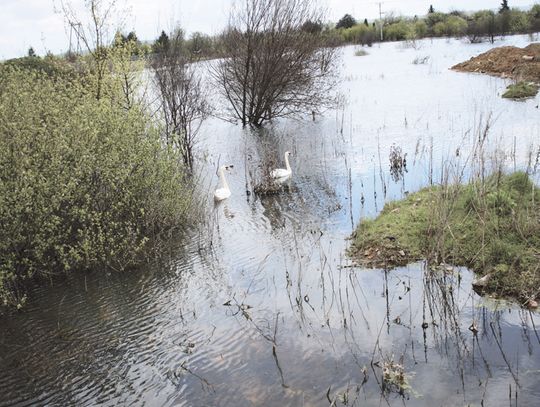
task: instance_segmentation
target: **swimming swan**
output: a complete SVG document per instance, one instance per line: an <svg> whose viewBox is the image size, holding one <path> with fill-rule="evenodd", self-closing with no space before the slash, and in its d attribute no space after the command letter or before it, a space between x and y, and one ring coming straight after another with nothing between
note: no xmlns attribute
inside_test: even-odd
<svg viewBox="0 0 540 407"><path fill-rule="evenodd" d="M285 156L285 160L286 168L284 169L280 169L282 168L272 170L270 174L272 178L276 179L277 180L283 180L290 177L292 175L292 171L289 163L289 159L287 158L292 154L288 151L286 151L284 155Z"/></svg>
<svg viewBox="0 0 540 407"><path fill-rule="evenodd" d="M230 197L231 193L230 189L225 176L225 170L229 170L227 169L232 168L234 167L231 165L229 166L221 166L219 169L219 175L221 183L221 187L217 189L216 190L214 194L214 200L217 201L221 201L226 199Z"/></svg>

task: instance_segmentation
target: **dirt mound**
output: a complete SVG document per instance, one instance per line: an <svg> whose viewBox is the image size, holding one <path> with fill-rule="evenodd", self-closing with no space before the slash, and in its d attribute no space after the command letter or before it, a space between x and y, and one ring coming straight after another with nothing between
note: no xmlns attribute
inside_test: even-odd
<svg viewBox="0 0 540 407"><path fill-rule="evenodd" d="M531 44L524 48L520 48L511 46L498 47L472 58L469 60L456 65L450 69L465 72L475 72L504 77L510 77L518 80L522 80L540 82L540 43Z"/></svg>

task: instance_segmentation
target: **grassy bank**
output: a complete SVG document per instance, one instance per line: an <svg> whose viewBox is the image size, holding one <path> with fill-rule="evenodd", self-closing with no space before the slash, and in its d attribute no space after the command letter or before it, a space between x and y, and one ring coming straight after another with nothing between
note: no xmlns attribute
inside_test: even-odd
<svg viewBox="0 0 540 407"><path fill-rule="evenodd" d="M426 259L435 265L443 262L458 266L467 266L480 275L490 275L486 288L491 294L515 297L523 301L538 297L540 290L540 190L525 173L518 172L510 175L496 174L482 181L478 180L466 185L437 186L424 189L400 201L388 203L376 219L363 221L355 232L351 254L359 263L374 267L392 267L406 264L421 259Z"/></svg>
<svg viewBox="0 0 540 407"><path fill-rule="evenodd" d="M22 307L26 298L25 289L29 281L47 283L51 277L79 270L123 270L135 266L148 247L156 245L173 231L186 226L190 223L192 206L191 186L185 177L178 154L162 144L159 133L141 104L134 100L128 105L118 81L126 79L114 68L122 65L111 59L111 71L102 79L103 97L95 98L95 79L91 66L75 75L53 64L42 70L42 61L29 66L0 65L0 304Z"/></svg>

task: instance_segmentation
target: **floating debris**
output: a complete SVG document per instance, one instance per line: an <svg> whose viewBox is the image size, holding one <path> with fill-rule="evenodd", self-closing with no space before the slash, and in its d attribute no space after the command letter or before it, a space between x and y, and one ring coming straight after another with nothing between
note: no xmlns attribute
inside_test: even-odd
<svg viewBox="0 0 540 407"><path fill-rule="evenodd" d="M473 288L477 291L481 291L487 287L488 283L491 278L492 274L486 274L485 276L475 279L472 283Z"/></svg>
<svg viewBox="0 0 540 407"><path fill-rule="evenodd" d="M386 392L395 392L404 395L406 391L412 390L409 381L410 374L406 374L402 359L399 363L394 361L393 356L388 360L383 361L382 366L382 389Z"/></svg>

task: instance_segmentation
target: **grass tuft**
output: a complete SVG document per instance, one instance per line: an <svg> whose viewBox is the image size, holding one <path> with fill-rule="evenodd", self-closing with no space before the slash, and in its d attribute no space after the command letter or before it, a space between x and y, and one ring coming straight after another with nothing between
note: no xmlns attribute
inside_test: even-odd
<svg viewBox="0 0 540 407"><path fill-rule="evenodd" d="M521 81L515 84L508 86L506 92L502 96L503 98L516 99L520 99L534 97L538 92L539 86L534 83Z"/></svg>

